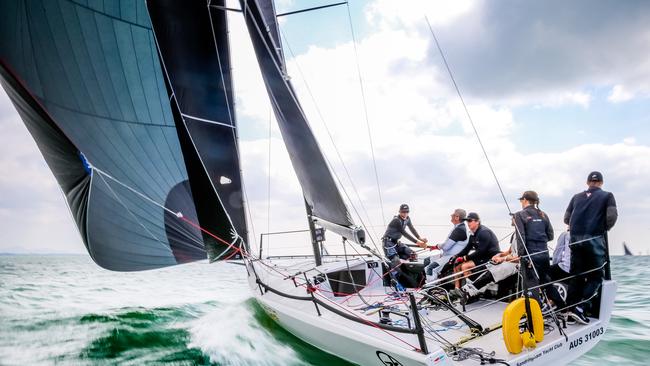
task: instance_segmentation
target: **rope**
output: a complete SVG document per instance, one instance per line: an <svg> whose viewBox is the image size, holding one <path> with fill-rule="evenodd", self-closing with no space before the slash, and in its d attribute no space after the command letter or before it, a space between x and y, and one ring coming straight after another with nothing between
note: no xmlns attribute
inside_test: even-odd
<svg viewBox="0 0 650 366"><path fill-rule="evenodd" d="M356 66L362 100L365 119L367 130L371 153L375 178L377 186L378 195L381 211L383 224L386 225L384 208L379 179L377 166L375 156L373 142L369 120L363 80L361 73L357 48L356 43L357 43L352 20L349 2L346 1L346 5L352 40Z"/></svg>
<svg viewBox="0 0 650 366"><path fill-rule="evenodd" d="M504 193L488 155L478 132L464 100L443 51L435 34L427 16L425 16L429 29L445 65L458 96L459 97L465 112L479 143L499 190L509 213L512 214L511 210Z"/></svg>
<svg viewBox="0 0 650 366"><path fill-rule="evenodd" d="M299 74L303 81L323 125L333 147L351 185L363 212L370 221L370 216L364 204L348 169L329 128L318 105L310 87L294 54L286 36L281 29L281 34L293 59ZM341 179L333 168L333 166L327 157L323 154L326 161L329 166L331 171L338 182L344 194L350 203L355 213L359 218L363 227L370 233L372 231L373 235L369 235L371 241L378 252L380 251L374 239L377 235L374 230L374 226L366 225L362 217L358 211L346 189L343 185Z"/></svg>
<svg viewBox="0 0 650 366"><path fill-rule="evenodd" d="M456 273L437 279L429 283L433 286L441 286L450 283L454 282L459 275L458 273ZM510 263L519 261L520 258L524 258L531 257L545 253L550 251L547 249L522 256L518 256L504 261ZM492 263L488 262L483 264L475 266L471 269L473 275L481 274L489 270L487 267L479 271L475 271L476 269L486 267ZM567 244L570 246L591 240L601 236L597 236L582 240L581 240ZM438 282L440 281L447 280L450 279L452 280L445 282ZM427 285L424 286L427 288Z"/></svg>
<svg viewBox="0 0 650 366"><path fill-rule="evenodd" d="M553 281L535 286L529 288L529 290L532 290L554 284L554 283L561 282L582 275L596 271L604 268L605 264L586 271L579 274L568 276L564 278ZM467 311L463 312L463 315L491 306L502 301L509 297L523 293L523 291L518 291L513 294L502 297L495 300L490 301L486 304L482 305ZM569 305L561 309L556 309L555 313L573 306L578 305L590 300L596 296L599 293L597 292L589 298L581 301L575 304ZM456 317L456 314L448 317L433 321L435 323L440 323L446 320L450 320Z"/></svg>
<svg viewBox="0 0 650 366"><path fill-rule="evenodd" d="M268 177L267 196L268 200L267 209L267 233L270 232L270 225L271 203L271 169L272 137L272 112L269 108L269 118L268 141ZM267 252L267 256L270 255L270 238L267 234L268 241L267 248L268 246ZM262 245L262 243L259 244Z"/></svg>
<svg viewBox="0 0 650 366"><path fill-rule="evenodd" d="M102 178L106 177L122 186L142 198L169 213L180 220L185 222L210 236L222 244L223 244L229 247L221 253L223 254L232 249L236 250L232 254L225 259L225 260L229 259L237 253L241 252L241 248L233 245L242 237L238 236L232 243L230 243L202 227L198 224L187 218L180 212L175 212L167 207L150 198L144 194L126 184L95 166L91 165L92 170L98 172ZM111 189L114 195L116 193ZM108 184L104 179L104 183Z"/></svg>
<svg viewBox="0 0 650 366"><path fill-rule="evenodd" d="M448 72L461 103L478 141L484 156L487 162L508 212L515 222L515 229L517 236L521 242L527 254L530 255L524 237L520 231L514 216L506 198L503 190L490 159L469 111L448 63L443 51L427 16L424 16L430 31ZM536 267L532 262L530 264L533 270L534 275L541 281L541 278ZM549 307L551 305L548 296L544 296ZM555 323L559 322L554 316ZM525 269L523 275L525 278ZM539 290L545 293L545 290ZM525 282L523 287L526 287Z"/></svg>

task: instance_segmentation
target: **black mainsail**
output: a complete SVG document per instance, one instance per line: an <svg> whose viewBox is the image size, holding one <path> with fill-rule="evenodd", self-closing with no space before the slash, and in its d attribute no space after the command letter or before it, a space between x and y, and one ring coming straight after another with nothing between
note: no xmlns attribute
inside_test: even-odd
<svg viewBox="0 0 650 366"><path fill-rule="evenodd" d="M225 17L212 18L205 1L182 2L183 27L169 28L161 24L161 57L169 67L164 73L145 1L100 2L84 3L69 0L29 1L0 2L0 80L60 185L85 245L93 260L104 268L123 271L145 270L205 259L208 251L213 259L229 258L243 245L246 232L232 103L232 93ZM187 58L199 58L197 65L168 55L169 44L188 37L189 32L200 32L199 43L182 45ZM155 2L149 6L158 9L156 20L167 22L164 12L180 10ZM192 83L209 74L212 79L199 87ZM219 54L218 58L208 56L206 49ZM174 34L163 33L172 29Z"/></svg>
<svg viewBox="0 0 650 366"><path fill-rule="evenodd" d="M249 33L265 83L266 88L286 147L288 151L292 164L302 188L304 197L313 217L318 224L348 239L362 244L365 240L365 233L355 225L330 171L324 156L311 129L286 72L285 63L279 38L275 12L272 0L240 0Z"/></svg>

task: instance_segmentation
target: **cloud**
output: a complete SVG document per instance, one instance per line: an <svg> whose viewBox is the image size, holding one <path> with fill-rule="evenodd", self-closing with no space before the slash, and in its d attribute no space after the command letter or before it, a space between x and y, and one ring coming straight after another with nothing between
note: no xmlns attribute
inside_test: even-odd
<svg viewBox="0 0 650 366"><path fill-rule="evenodd" d="M36 145L4 91L0 95L0 135L2 139L0 146L0 227L0 252L10 248L15 252L56 252L81 253L85 250L56 181L49 170Z"/></svg>
<svg viewBox="0 0 650 366"><path fill-rule="evenodd" d="M644 96L644 86L650 80L648 62L643 52L648 49L647 10L637 2L586 4L575 2L544 6L526 2L498 3L478 1L439 2L399 2L378 0L369 3L364 12L370 28L358 41L357 47L385 212L382 218L377 194L366 121L352 44L348 41L332 47L312 46L294 59L287 53L289 73L318 140L353 205L372 230L375 240L383 233L383 224L401 202L410 202L416 226L436 243L448 233L448 215L456 206L480 212L486 224L503 236L509 231L507 210L463 108L450 82L422 16L427 13L442 43L466 99L469 110L512 209L517 209L516 197L525 189L536 189L557 230L562 228L562 213L571 195L582 189L587 171L598 169L605 173L606 187L616 193L622 217L611 237L613 242L649 236L650 227L638 226L650 201L640 194L650 177L650 148L634 140L634 131L625 132L621 143L606 144L598 141L557 152L524 153L517 148L515 131L526 123L516 118L512 108L523 105L539 108L539 112L567 104L588 108L599 101L591 91L597 86L612 90L609 102L621 102ZM270 175L271 231L307 228L301 191L274 120L269 121L270 105L242 19L231 16L231 43L243 171L255 234L253 242L268 228L268 184ZM26 130L5 99L0 105L3 142L0 151L2 206L0 218L10 225L0 236L0 244L19 241L38 248L47 236L49 245L64 248L74 245L84 250L55 182ZM300 236L272 240L274 250L295 252L298 244L309 252L308 238ZM268 124L271 122L271 170L268 166ZM338 243L330 236L329 245L334 246ZM586 15L579 11L584 8L592 9Z"/></svg>
<svg viewBox="0 0 650 366"><path fill-rule="evenodd" d="M465 2L445 11L424 10L438 15L431 20L448 46L452 68L459 71L461 86L468 86L468 107L502 185L511 209L518 210L516 198L525 189L538 189L557 229L563 229L563 212L571 196L584 188L584 175L597 168L605 173L608 187L618 195L622 216L611 240L620 241L633 230L650 233L650 228L635 228L634 221L641 218L644 201L636 199L643 183L650 178L650 149L631 140L616 144L592 143L557 152L524 153L518 150L513 130L526 124L513 116L512 107L524 105L533 106L543 113L545 109L570 104L588 108L594 101L593 87L630 79L631 60L640 61L640 55L626 46L606 45L623 50L624 55L593 59L588 55L595 51L594 42L631 33L634 26L643 33L636 19L644 16L642 11L614 34L589 29L589 25L601 20L608 31L633 9L613 11L615 20L609 20L604 14L590 15L590 21L580 21L586 29L570 24L577 10L568 10L573 16L557 16L549 10L531 15L537 8L529 4L514 4L514 10L506 11L501 4L494 9L481 2ZM509 231L507 211L464 110L433 47L430 34L423 30L423 7L387 1L375 1L367 7L366 17L375 28L358 42L357 47L386 216L390 216L399 203L410 202L417 223L443 226L424 226L423 232L439 241L446 234L449 211L457 206L481 212L487 223L503 235ZM365 222L376 226L376 237L381 235L386 218L381 216L373 170L367 129L352 44L348 42L329 48L314 45L295 58L288 57L288 69L313 129L352 201ZM301 201L275 201L271 203L298 213L290 219L274 213L272 220L282 227L304 227ZM268 124L267 97L259 94L245 111L246 116L255 118L254 108L258 105L258 127ZM250 180L252 162L266 161L262 142L254 157L244 164L244 175L249 184L249 192L256 192L255 183L263 179L256 171ZM251 202L253 212L265 212L266 196L261 189ZM276 191L282 184L272 176L272 196L281 193L299 194L294 179L290 190ZM252 78L236 83L242 90L254 90L264 85ZM518 13L532 16L537 27L515 19ZM293 174L288 164L283 166L282 178ZM341 157L355 185L350 182L337 154ZM258 227L265 227L266 215L260 214ZM521 34L513 34L515 26L522 27ZM632 42L638 44L642 39L634 35ZM486 39L490 41L487 45L478 45ZM607 14L607 7L597 10Z"/></svg>
<svg viewBox="0 0 650 366"><path fill-rule="evenodd" d="M424 39L431 38L424 19L425 14L432 20L433 26L462 89L469 97L502 103L555 105L576 103L585 106L590 102L586 97L594 87L610 87L618 84L618 89L614 90L612 100L621 102L619 91L628 90L627 98L650 96L650 61L646 55L650 45L650 8L645 1L602 1L595 4L589 1L546 1L542 3L513 1L490 2L486 1L455 2L442 4L425 1L394 2L382 0L373 2L368 8L369 16L380 29L403 29ZM442 63L437 49L431 41L428 50L428 59L432 64ZM453 5L453 10L443 9Z"/></svg>

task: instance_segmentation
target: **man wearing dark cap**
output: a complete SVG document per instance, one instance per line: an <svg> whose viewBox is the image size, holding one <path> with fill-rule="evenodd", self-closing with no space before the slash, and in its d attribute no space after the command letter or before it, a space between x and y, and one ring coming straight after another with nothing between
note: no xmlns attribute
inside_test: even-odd
<svg viewBox="0 0 650 366"><path fill-rule="evenodd" d="M606 233L615 225L618 215L614 195L601 189L603 182L603 175L597 171L589 173L587 180L588 189L573 196L565 213L564 222L570 226L571 240L570 246L571 252L571 274L575 276L570 282L567 301L568 305L584 302L575 306L568 314L571 320L584 324L588 324L589 320L584 313L593 310L593 305L597 300L592 299L599 289L605 275L605 263L607 259L606 241Z"/></svg>
<svg viewBox="0 0 650 366"><path fill-rule="evenodd" d="M426 248L427 238L421 238L411 222L409 215L409 207L406 203L399 206L399 214L391 220L382 239L385 253L389 260L393 260L396 258L407 260L413 256L415 252L399 241L403 237L423 248ZM406 230L407 227L415 237L411 236Z"/></svg>
<svg viewBox="0 0 650 366"><path fill-rule="evenodd" d="M466 222L471 234L468 243L463 250L451 259L454 264L454 272L463 272L463 276L466 277L471 273L471 269L477 266L485 264L490 261L492 257L501 252L499 246L498 239L492 230L481 224L479 215L475 212L471 212L467 215ZM460 277L455 284L456 288L461 288Z"/></svg>
<svg viewBox="0 0 650 366"><path fill-rule="evenodd" d="M538 286L551 282L550 271L550 259L547 242L554 239L554 231L547 214L539 209L539 195L534 191L525 191L519 199L522 209L513 215L513 222L516 229L515 236L517 245L516 250L519 256L528 289L533 287L532 295L545 309L551 310L547 303L542 302ZM548 298L553 301L553 306L564 307L564 302L555 287L547 284L544 288Z"/></svg>

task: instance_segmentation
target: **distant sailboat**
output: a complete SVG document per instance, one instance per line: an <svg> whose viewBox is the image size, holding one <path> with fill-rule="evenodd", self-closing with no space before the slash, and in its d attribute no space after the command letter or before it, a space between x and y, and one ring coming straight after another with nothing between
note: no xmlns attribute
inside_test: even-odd
<svg viewBox="0 0 650 366"><path fill-rule="evenodd" d="M634 255L625 242L622 243L625 257L626 256L632 256Z"/></svg>

